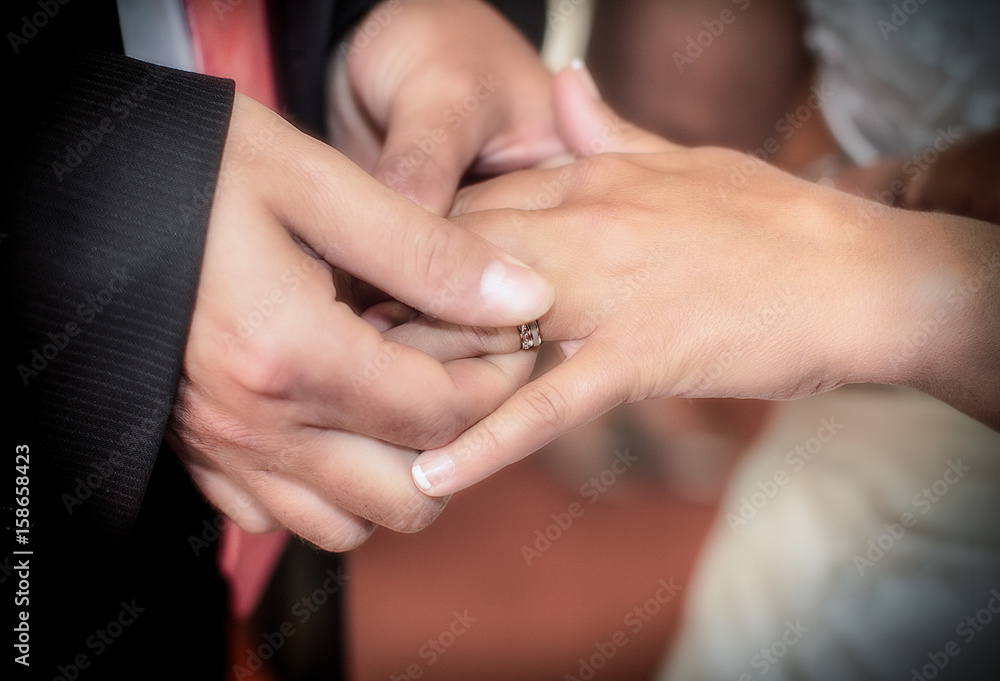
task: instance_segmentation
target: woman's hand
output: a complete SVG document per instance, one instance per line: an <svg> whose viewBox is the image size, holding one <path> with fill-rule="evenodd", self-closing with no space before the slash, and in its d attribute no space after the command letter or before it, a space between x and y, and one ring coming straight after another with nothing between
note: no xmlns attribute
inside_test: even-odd
<svg viewBox="0 0 1000 681"><path fill-rule="evenodd" d="M583 151L630 151L591 157L562 168L515 173L463 191L456 202L457 222L538 269L556 288L556 303L540 321L543 340L559 342L568 360L521 389L495 412L446 447L423 453L414 466L414 479L430 495L453 493L532 452L560 434L589 421L622 402L670 396L787 399L808 396L851 382L921 383L958 348L953 331L969 330L967 309L956 309L949 326L909 358L903 350L922 320L932 319L987 250L981 232L944 229L930 216L893 209L802 181L737 152L713 148L687 149L622 124L607 107L595 99L583 71L560 73L556 85L557 119L569 147ZM468 346L468 331L440 329L433 342ZM396 338L418 346L431 341L400 326ZM991 361L980 351L976 362Z"/></svg>

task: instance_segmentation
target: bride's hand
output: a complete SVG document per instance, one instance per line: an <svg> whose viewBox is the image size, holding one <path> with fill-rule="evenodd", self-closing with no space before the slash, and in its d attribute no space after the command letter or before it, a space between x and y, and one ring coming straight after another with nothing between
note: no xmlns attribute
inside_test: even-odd
<svg viewBox="0 0 1000 681"><path fill-rule="evenodd" d="M942 231L925 215L886 208L836 190L812 185L738 152L714 148L687 149L622 123L596 96L584 70L561 72L556 81L557 119L569 147L586 152L613 150L561 168L521 171L462 191L456 203L456 221L536 268L556 287L555 304L539 321L544 342L558 342L569 359L519 390L496 411L447 446L421 454L413 468L414 478L429 495L447 494L462 489L623 402L675 396L789 399L811 395L851 382L903 382L910 379L911 363L897 361L899 344L961 279L959 244L951 243L952 253L924 247ZM434 342L468 345L470 334L441 331ZM419 346L430 341L403 326L395 338Z"/></svg>

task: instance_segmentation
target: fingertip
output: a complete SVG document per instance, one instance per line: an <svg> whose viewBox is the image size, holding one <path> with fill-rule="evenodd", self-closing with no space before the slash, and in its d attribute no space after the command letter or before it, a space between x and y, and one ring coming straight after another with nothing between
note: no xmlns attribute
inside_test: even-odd
<svg viewBox="0 0 1000 681"><path fill-rule="evenodd" d="M575 58L571 64L556 75L554 83L554 103L557 129L567 147L580 157L587 157L606 152L642 153L674 150L680 147L671 142L635 126L621 118L601 97L595 81L582 60Z"/></svg>
<svg viewBox="0 0 1000 681"><path fill-rule="evenodd" d="M574 58L567 70L573 74L577 86L581 88L596 102L602 101L602 97L592 75L582 59L578 58Z"/></svg>
<svg viewBox="0 0 1000 681"><path fill-rule="evenodd" d="M456 469L454 460L448 454L438 451L429 451L419 456L414 462L411 468L411 475L416 485L424 494L435 497L446 496L456 491L451 485Z"/></svg>
<svg viewBox="0 0 1000 681"><path fill-rule="evenodd" d="M480 297L483 304L492 310L506 314L512 323L527 323L538 319L550 309L554 301L555 291L551 284L539 274L532 269L511 259L505 260L495 259L483 271L480 281Z"/></svg>

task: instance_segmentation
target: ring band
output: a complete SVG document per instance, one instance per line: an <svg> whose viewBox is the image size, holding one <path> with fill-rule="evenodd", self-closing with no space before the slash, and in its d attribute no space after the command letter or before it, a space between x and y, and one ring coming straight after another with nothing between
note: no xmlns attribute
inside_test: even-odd
<svg viewBox="0 0 1000 681"><path fill-rule="evenodd" d="M520 337L522 350L530 350L541 345L542 340L540 334L539 326L537 320L529 323L520 325L517 327Z"/></svg>

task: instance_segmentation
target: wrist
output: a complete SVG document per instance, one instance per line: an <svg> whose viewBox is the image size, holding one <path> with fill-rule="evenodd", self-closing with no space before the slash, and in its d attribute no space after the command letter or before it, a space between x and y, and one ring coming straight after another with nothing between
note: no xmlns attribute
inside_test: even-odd
<svg viewBox="0 0 1000 681"><path fill-rule="evenodd" d="M983 223L947 215L892 209L878 225L878 238L892 260L885 268L880 286L879 305L871 310L880 333L863 362L865 381L908 386L954 403L956 394L963 392L962 385L989 371L995 372L995 330L990 332L1000 301L1000 260L996 248L995 229Z"/></svg>
<svg viewBox="0 0 1000 681"><path fill-rule="evenodd" d="M827 296L827 303L819 305L829 316L819 325L823 338L816 341L816 347L822 347L828 384L869 383L911 386L920 381L931 339L942 335L939 310L946 302L950 282L957 282L958 276L940 255L943 237L923 215L839 192L821 205L816 224L830 231L836 256L825 260L826 284L820 294Z"/></svg>

